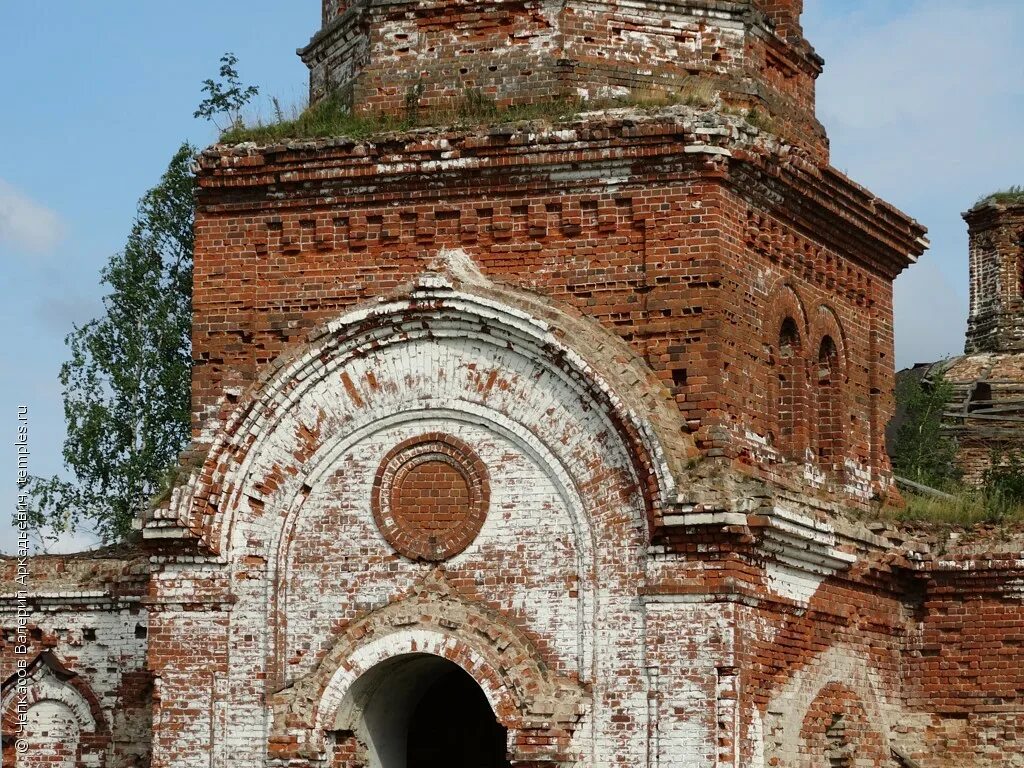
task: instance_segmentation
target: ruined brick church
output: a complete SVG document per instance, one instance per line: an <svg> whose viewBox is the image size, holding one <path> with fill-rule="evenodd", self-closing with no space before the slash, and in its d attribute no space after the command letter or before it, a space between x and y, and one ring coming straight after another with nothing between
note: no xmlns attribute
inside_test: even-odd
<svg viewBox="0 0 1024 768"><path fill-rule="evenodd" d="M323 27L300 54L311 70L311 99L346 98L358 114L442 111L470 92L497 105L496 119L377 135L214 146L199 157L194 282L194 443L183 460L188 472L169 500L146 513L135 542L80 555L33 558L27 595L16 595L13 560L3 561L3 762L4 766L353 768L807 768L1024 766L1024 558L1020 539L968 536L952 540L885 522L885 509L900 505L883 439L893 404L892 281L925 250L924 228L829 165L827 135L815 116L814 86L824 64L801 34L801 0L515 0L324 3ZM500 111L557 101L580 103L572 117L506 122ZM16 651L20 610L28 645Z"/></svg>
<svg viewBox="0 0 1024 768"><path fill-rule="evenodd" d="M945 431L957 444L956 462L966 484L981 485L992 467L1010 463L1015 455L1024 454L1024 194L997 195L983 199L964 215L969 233L970 306L964 355L930 364L920 364L900 373L933 382L941 378L950 384L951 398L943 418Z"/></svg>

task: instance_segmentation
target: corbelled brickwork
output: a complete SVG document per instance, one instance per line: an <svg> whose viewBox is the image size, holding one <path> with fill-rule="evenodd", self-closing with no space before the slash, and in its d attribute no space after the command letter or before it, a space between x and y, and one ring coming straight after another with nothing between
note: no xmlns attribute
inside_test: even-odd
<svg viewBox="0 0 1024 768"><path fill-rule="evenodd" d="M646 89L684 94L674 106L586 111L567 121L424 129L375 137L213 147L199 157L194 284L193 445L183 460L187 478L142 521L136 552L96 572L140 575L137 604L108 586L95 610L114 623L138 608L140 635L122 626L95 656L81 653L56 625L80 627L74 595L57 594L52 616L34 608L28 621L47 646L33 651L32 673L65 696L58 712L41 692L29 704L32 754L68 762L71 724L79 728L77 765L221 768L238 765L272 768L667 768L1024 765L1015 741L1020 732L1024 561L1019 537L956 539L864 520L898 500L882 438L892 407L892 280L924 250L923 228L826 165L824 136L813 117L813 81L821 64L801 36L799 1L687 0L669 8L638 3L324 3L324 28L305 51L314 98L336 88L358 110L430 108L467 85L504 104L576 94L590 100ZM147 726L123 749L125 705ZM7 626L17 626L17 594L0 599ZM5 750L13 750L13 725L4 720Z"/></svg>
<svg viewBox="0 0 1024 768"><path fill-rule="evenodd" d="M211 152L204 156L199 200L210 214L199 218L195 237L205 257L196 267L194 336L197 361L194 390L196 423L209 418L225 386L248 387L260 369L311 329L360 301L390 293L428 267L443 248L462 249L489 278L556 299L626 339L668 388L705 455L732 459L801 484L809 481L863 501L885 494L891 479L881 437L892 407L891 280L920 247L921 230L831 169L816 167L737 118L676 107L654 115L585 116L569 127L511 126L496 133L432 133L366 145L340 141ZM799 391L800 407L780 412L786 386ZM788 319L795 331L794 342L784 345L779 334ZM819 219L829 223L814 240L807 234ZM263 202L272 189L276 202L269 208ZM342 213L332 201L350 201Z"/></svg>

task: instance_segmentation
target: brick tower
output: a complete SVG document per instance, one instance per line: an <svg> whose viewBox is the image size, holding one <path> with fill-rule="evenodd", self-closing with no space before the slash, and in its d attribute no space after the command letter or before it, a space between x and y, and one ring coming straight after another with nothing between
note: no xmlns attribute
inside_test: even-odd
<svg viewBox="0 0 1024 768"><path fill-rule="evenodd" d="M965 350L967 354L982 352L1003 352L1024 353L1024 202L1001 203L996 199L988 199L963 215L969 226L970 246L970 309Z"/></svg>
<svg viewBox="0 0 1024 768"><path fill-rule="evenodd" d="M1024 203L1018 195L996 195L983 201L964 214L969 229L970 305L964 356L938 364L938 368L953 386L953 399L945 418L946 430L958 441L958 461L967 483L981 484L993 462L1004 463L1012 453L1024 450Z"/></svg>
<svg viewBox="0 0 1024 768"><path fill-rule="evenodd" d="M182 483L141 521L141 544L103 559L32 564L47 586L30 618L41 660L31 668L39 702L62 700L93 765L169 768L505 768L732 768L1010 764L1021 721L1021 564L1002 541L982 558L865 516L898 501L883 443L893 384L892 280L924 250L923 228L828 165L826 136L814 116L814 81L823 65L801 34L799 0L360 2L327 1L322 29L300 53L310 67L312 100L374 120L381 113L403 117L407 130L213 146L199 157L194 278L194 437ZM13 756L5 698L5 756ZM20 616L12 595L0 609Z"/></svg>
<svg viewBox="0 0 1024 768"><path fill-rule="evenodd" d="M324 2L323 28L299 54L311 70L310 99L315 102L332 92L344 98L356 112L401 112L412 103L424 108L449 105L467 88L478 89L503 106L570 98L688 96L692 99L714 93L722 110L747 111L755 108L771 118L774 130L821 159L827 159L826 134L814 115L814 85L823 63L802 35L799 19L803 0L749 0L742 2L684 2L665 7L652 3L528 0L524 2L411 2L404 0L389 4Z"/></svg>

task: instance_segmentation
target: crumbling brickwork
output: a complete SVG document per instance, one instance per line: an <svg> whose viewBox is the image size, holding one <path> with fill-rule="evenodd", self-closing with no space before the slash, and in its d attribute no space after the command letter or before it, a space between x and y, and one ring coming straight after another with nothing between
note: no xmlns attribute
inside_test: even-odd
<svg viewBox="0 0 1024 768"><path fill-rule="evenodd" d="M994 462L1006 463L1012 455L1024 451L1024 204L1000 203L988 199L965 213L970 239L970 310L964 356L938 364L934 370L953 385L953 397L944 418L946 431L958 442L958 461L966 482L980 485Z"/></svg>
<svg viewBox="0 0 1024 768"><path fill-rule="evenodd" d="M18 582L19 561L12 558L0 559L3 576L0 598L0 675L4 682L2 701L4 765L47 765L128 767L146 763L150 751L152 679L146 665L148 617L144 601L149 569L143 554L117 550L76 556L31 558L23 582ZM24 738L30 743L27 752L18 754L13 736L21 716L25 718ZM28 678L27 697L19 696L18 680ZM24 633L27 644L18 639Z"/></svg>
<svg viewBox="0 0 1024 768"><path fill-rule="evenodd" d="M963 214L968 224L970 239L970 311L965 353L1000 352L1024 353L1024 203L1003 203L987 201Z"/></svg>
<svg viewBox="0 0 1024 768"><path fill-rule="evenodd" d="M953 385L953 396L944 418L945 431L958 442L957 460L965 481L971 484L981 484L994 459L1003 464L1013 455L1024 450L1024 353L996 353L973 353L938 365L935 370Z"/></svg>
<svg viewBox="0 0 1024 768"><path fill-rule="evenodd" d="M904 219L877 216L886 207L833 171L782 162L773 141L736 119L678 107L653 116L588 118L565 129L510 128L499 135L445 132L382 144L315 142L302 149L276 147L209 152L199 190L204 209L195 233L204 259L196 265L194 341L197 361L193 391L198 431L226 386L247 387L260 369L310 329L362 300L388 294L426 268L443 248L461 248L488 277L559 300L627 339L670 391L700 447L711 457L728 457L776 474L834 489L863 503L887 492L890 476L881 436L891 410L891 281L901 265L898 247L917 250L921 230ZM782 367L792 365L801 403L788 426L778 422ZM298 162L306 169L291 183L275 183L276 204L252 209L271 181ZM835 373L826 383L819 374L822 344L831 349ZM787 320L795 326L798 342L783 354L778 334ZM816 240L806 236L812 214L831 223ZM785 204L788 184L806 190L802 208ZM874 239L870 248L849 221L858 221ZM577 159L575 172L559 170L569 154ZM610 174L620 174L614 194L605 189ZM850 197L844 219L835 203ZM343 213L329 201L351 200ZM835 412L834 421L818 419L821 412ZM368 162L377 169L372 179L364 174Z"/></svg>
<svg viewBox="0 0 1024 768"><path fill-rule="evenodd" d="M715 99L728 110L757 110L771 117L775 130L821 159L827 159L826 134L814 116L814 84L823 64L802 35L799 24L800 2L753 0L678 3L669 7L651 2L551 2L547 0L498 0L493 2L347 3L324 2L325 26L299 54L311 69L311 102L333 93L347 100L356 111L397 113L452 107L468 90L504 106L579 98L585 102L627 97L709 102Z"/></svg>
<svg viewBox="0 0 1024 768"><path fill-rule="evenodd" d="M354 109L400 109L410 82L426 103L463 81L509 103L575 88L678 88L684 76L771 107L774 123L758 125L728 101L588 112L566 121L423 129L357 141L346 137L210 148L198 158L193 344L193 445L184 461L186 478L140 521L139 551L145 553L144 638L119 629L132 653L105 675L57 643L61 667L42 657L56 679L74 673L96 691L93 720L119 739L113 689L136 692L148 674L152 732L138 737L139 761L155 768L420 768L442 764L463 768L688 768L1013 765L1022 701L1014 664L1020 660L1022 542L1009 536L986 550L867 519L896 500L882 434L892 409L892 282L924 249L923 228L828 166L813 116L813 80L821 64L801 36L799 1L692 1L667 10L640 3L324 4L324 29L306 50L314 96L347 85ZM445 740L438 711L470 713L494 738ZM115 750L75 759L82 765L126 765ZM58 601L57 621L72 622L73 600ZM115 600L103 615L125 616Z"/></svg>

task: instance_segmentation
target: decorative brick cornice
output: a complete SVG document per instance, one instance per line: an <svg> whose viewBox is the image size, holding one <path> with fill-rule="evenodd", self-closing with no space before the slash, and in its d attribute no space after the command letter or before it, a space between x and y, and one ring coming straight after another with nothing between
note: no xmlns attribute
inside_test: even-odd
<svg viewBox="0 0 1024 768"><path fill-rule="evenodd" d="M674 106L655 113L624 109L583 114L567 125L524 123L472 129L422 129L360 141L344 138L296 141L266 146L245 144L207 149L199 159L199 207L208 214L250 211L287 211L296 206L330 209L343 199L356 216L361 207L399 201L435 206L439 200L454 212L478 192L498 184L504 194L526 194L591 187L603 192L612 178L623 192L700 177L717 179L815 237L823 237L868 268L892 279L927 248L924 228L831 167L822 166L796 149L779 143L738 117ZM430 239L435 219L415 222L418 234Z"/></svg>

